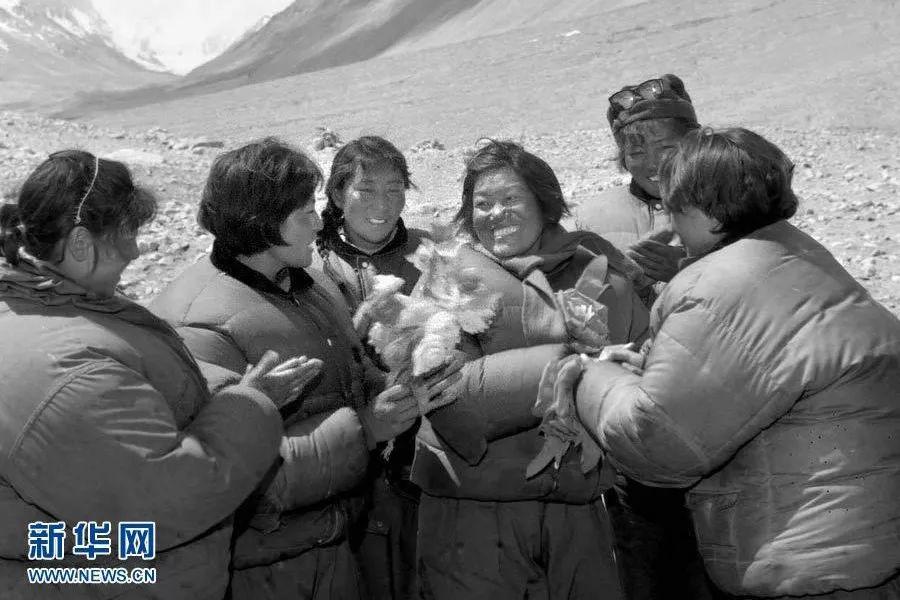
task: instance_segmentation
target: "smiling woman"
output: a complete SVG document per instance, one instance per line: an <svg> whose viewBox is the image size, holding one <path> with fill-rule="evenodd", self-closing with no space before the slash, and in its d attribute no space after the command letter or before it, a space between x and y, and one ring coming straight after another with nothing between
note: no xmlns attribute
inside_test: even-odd
<svg viewBox="0 0 900 600"><path fill-rule="evenodd" d="M372 272L397 276L404 280L402 292L408 295L419 279L419 270L407 257L413 254L426 236L425 231L405 227L401 214L405 206L406 192L413 184L405 157L390 141L378 136L363 136L344 145L335 155L326 187L328 204L323 213L324 228L319 232L314 263L337 285L350 308L355 311L372 290ZM408 480L414 438L411 430L394 441L392 450L378 468L370 470L373 483L372 507L366 532L360 545L363 573L372 599L414 597L415 568L414 564L418 491Z"/></svg>
<svg viewBox="0 0 900 600"><path fill-rule="evenodd" d="M581 331L566 318L566 293L577 297L596 309L612 343L639 342L645 334L649 318L631 283L640 270L610 243L590 232L568 232L558 223L567 210L561 187L550 165L512 141L489 141L467 161L460 208L455 220L475 243L459 251L462 269L476 269L487 288L499 297L497 314L488 329L474 336L458 403L442 408L442 419L431 418L430 425L447 445L446 458L459 483L449 480L444 467L427 448L435 443L434 432L420 428L412 479L423 488L419 519L419 567L422 597L436 599L476 598L519 599L526 597L622 599L623 595L613 554L610 520L601 495L611 484L610 468L583 467L578 452L563 453L552 467L546 463L532 476L525 477L529 464L542 450L541 421L532 414L542 370L552 356L563 354ZM469 454L453 442L460 430L483 433L485 442L479 453Z"/></svg>

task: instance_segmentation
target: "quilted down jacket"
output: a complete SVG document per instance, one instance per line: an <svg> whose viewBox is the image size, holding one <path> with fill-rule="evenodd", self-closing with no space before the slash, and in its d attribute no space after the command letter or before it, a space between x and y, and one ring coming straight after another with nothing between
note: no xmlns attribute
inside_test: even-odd
<svg viewBox="0 0 900 600"><path fill-rule="evenodd" d="M281 446L281 464L275 466L249 509L249 526L237 533L233 558L236 580L256 566L274 566L313 549L345 540L349 524L358 518L364 506L359 489L369 464L369 452L363 428L356 412L380 383L380 372L370 365L353 330L348 311L333 283L318 271L293 270L293 291L287 294L215 247L213 254L187 269L152 302L151 309L173 324L197 359L219 366L219 371L236 375L257 362L269 348L284 358L303 355L322 359L326 367L288 411ZM287 564L276 570L280 578L302 578L316 575L289 569ZM214 387L225 379L218 380L210 373L210 384Z"/></svg>
<svg viewBox="0 0 900 600"><path fill-rule="evenodd" d="M724 590L735 595L769 596L819 594L879 585L900 570L900 332L900 322L865 291L821 245L783 220L761 229L691 263L673 279L655 305L652 317L653 339L642 376L633 375L608 362L590 365L577 390L578 411L617 467L635 479L651 485L693 487L688 497L702 556L713 580Z"/></svg>
<svg viewBox="0 0 900 600"><path fill-rule="evenodd" d="M508 270L487 256L472 249L464 250L464 268L476 270L490 289L500 294L499 308L489 329L476 337L475 353L481 355L463 370L463 399L445 410L456 413L473 425L470 430L481 430L488 443L481 453L465 457L454 451L450 431L437 430L442 440L449 442L447 456L461 484L455 484L424 442L417 448L412 479L431 495L493 501L535 500L584 503L598 498L607 486L597 469L585 476L581 473L579 452L569 452L559 469L548 469L530 480L525 479L526 466L542 447L543 439L538 430L540 420L530 415L543 367L550 361L568 352L564 345L569 339L563 320L553 300L554 291L573 287L596 255L582 248L587 260L567 259L548 275L535 268L524 278ZM628 279L606 266L606 258L601 256L596 264L603 263L599 273L600 294L596 299L609 307L610 336L614 343L643 340L648 324L646 309L635 294ZM424 426L419 436L425 442L431 434ZM515 410L505 411L503 406L516 405Z"/></svg>
<svg viewBox="0 0 900 600"><path fill-rule="evenodd" d="M623 250L648 234L670 227L670 221L660 202L647 202L632 194L628 185L606 189L596 197L586 200L574 208L571 215L562 222L569 229L593 231Z"/></svg>
<svg viewBox="0 0 900 600"><path fill-rule="evenodd" d="M0 458L0 598L133 599L222 600L227 586L233 513L258 484L277 455L283 422L274 404L263 393L239 385L222 387L211 395L196 363L171 327L140 306L124 298L96 299L73 283L46 275L22 262L16 269L0 263ZM122 521L155 521L157 558L149 563L137 558L118 562L112 529L113 556L100 556L92 562L71 553L75 539L71 529L79 521L109 521L113 529ZM24 569L32 567L156 567L158 581L152 585L28 585ZM64 521L67 527L63 561L26 562L28 523Z"/></svg>

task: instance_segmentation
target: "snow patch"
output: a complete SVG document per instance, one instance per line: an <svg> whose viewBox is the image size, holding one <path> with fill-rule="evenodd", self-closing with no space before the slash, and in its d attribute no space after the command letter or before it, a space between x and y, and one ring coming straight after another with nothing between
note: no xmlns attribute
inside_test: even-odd
<svg viewBox="0 0 900 600"><path fill-rule="evenodd" d="M78 37L84 37L88 32L76 21L71 20L66 16L48 15L49 19L61 27L61 28Z"/></svg>
<svg viewBox="0 0 900 600"><path fill-rule="evenodd" d="M93 20L85 13L77 9L71 10L71 16L81 29L86 32L93 32L96 28L93 23Z"/></svg>
<svg viewBox="0 0 900 600"><path fill-rule="evenodd" d="M0 9L4 9L9 12L20 4L20 0L0 0Z"/></svg>
<svg viewBox="0 0 900 600"><path fill-rule="evenodd" d="M251 3L244 0L197 0L173 2L170 10L160 11L154 2L123 2L119 0L92 0L93 5L110 27L110 35L117 49L131 59L148 68L183 74L214 58L251 31L262 27L270 18L291 4L291 0L255 0Z"/></svg>

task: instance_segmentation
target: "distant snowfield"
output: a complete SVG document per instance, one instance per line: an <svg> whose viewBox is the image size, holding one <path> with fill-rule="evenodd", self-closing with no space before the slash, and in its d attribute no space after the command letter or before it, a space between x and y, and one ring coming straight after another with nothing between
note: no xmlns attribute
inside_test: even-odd
<svg viewBox="0 0 900 600"><path fill-rule="evenodd" d="M292 0L256 0L249 2L242 0L144 0L140 2L123 2L119 0L93 0L94 6L110 26L114 43L125 55L150 69L184 74L221 53L248 30L259 26L260 20L280 11L290 4ZM12 0L0 0L0 6L17 4Z"/></svg>

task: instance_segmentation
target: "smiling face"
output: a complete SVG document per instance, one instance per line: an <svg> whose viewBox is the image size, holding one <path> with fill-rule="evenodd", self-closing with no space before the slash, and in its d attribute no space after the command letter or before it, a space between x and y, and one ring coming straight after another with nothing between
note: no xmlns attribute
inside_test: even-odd
<svg viewBox="0 0 900 600"><path fill-rule="evenodd" d="M473 188L473 204L472 223L476 238L493 255L502 258L508 258L524 254L536 246L540 238L544 225L544 219L538 200L517 173L509 167L481 175L476 181Z"/></svg>
<svg viewBox="0 0 900 600"><path fill-rule="evenodd" d="M625 168L632 176L637 184L647 193L656 198L660 198L659 181L659 167L663 159L675 149L679 141L683 136L683 128L661 120L647 120L634 123L623 130L624 138L623 146L624 162Z"/></svg>
<svg viewBox="0 0 900 600"><path fill-rule="evenodd" d="M405 184L403 175L396 169L389 165L375 165L364 169L361 165L357 165L355 174L336 199L336 204L343 210L344 220L344 231L349 241L364 251L376 251L388 242L396 226L405 205Z"/></svg>

